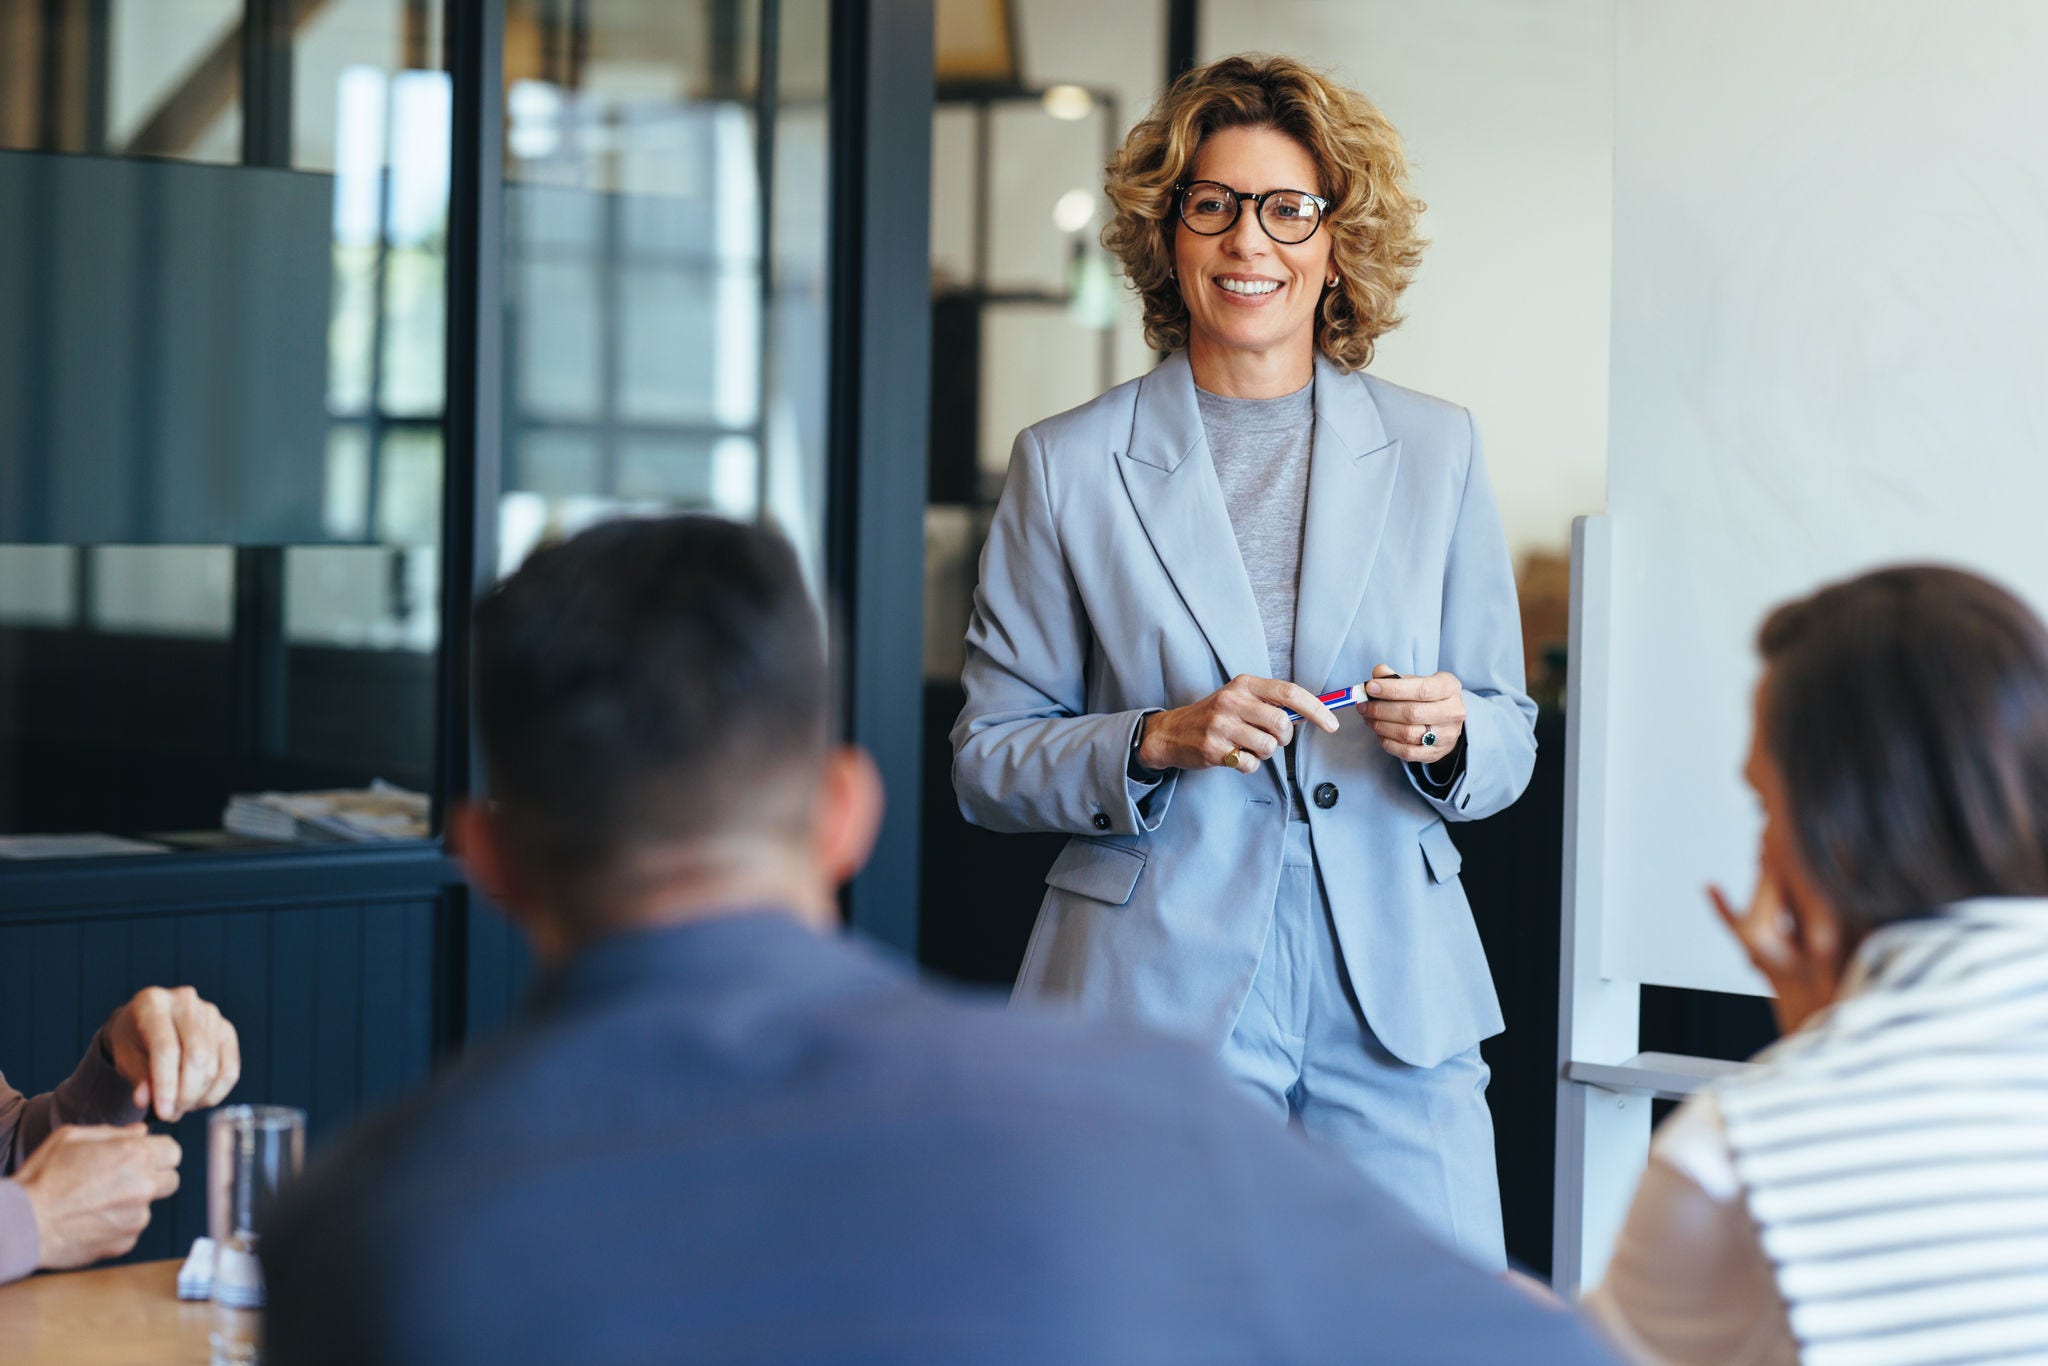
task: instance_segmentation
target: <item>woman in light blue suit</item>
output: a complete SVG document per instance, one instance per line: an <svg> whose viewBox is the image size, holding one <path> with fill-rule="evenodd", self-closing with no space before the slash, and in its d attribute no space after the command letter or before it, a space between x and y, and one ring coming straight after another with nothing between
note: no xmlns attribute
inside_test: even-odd
<svg viewBox="0 0 2048 1366"><path fill-rule="evenodd" d="M1503 1024L1444 823L1487 817L1519 796L1534 765L1533 704L1525 694L1515 583L1474 425L1464 409L1361 374L1420 257L1398 138L1372 105L1291 60L1230 58L1187 74L1135 129L1108 169L1116 216L1104 236L1143 299L1149 340L1172 355L1150 374L1021 433L985 552L967 641L966 706L953 732L955 786L966 818L991 829L1072 834L1053 868L1017 990L1202 1039L1273 1113L1342 1150L1425 1223L1485 1266L1504 1262L1481 1042ZM1357 712L1326 710L1316 695L1371 679Z"/></svg>

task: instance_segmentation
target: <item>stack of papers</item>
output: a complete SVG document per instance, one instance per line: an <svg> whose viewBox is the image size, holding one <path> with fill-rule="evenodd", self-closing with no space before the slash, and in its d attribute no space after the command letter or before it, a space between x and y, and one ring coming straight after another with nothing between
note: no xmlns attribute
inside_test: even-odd
<svg viewBox="0 0 2048 1366"><path fill-rule="evenodd" d="M223 829L245 838L281 842L369 841L425 838L429 832L429 797L378 781L367 788L291 793L272 792L234 795L222 814Z"/></svg>
<svg viewBox="0 0 2048 1366"><path fill-rule="evenodd" d="M169 852L165 845L99 833L0 836L0 859L56 859L163 853Z"/></svg>

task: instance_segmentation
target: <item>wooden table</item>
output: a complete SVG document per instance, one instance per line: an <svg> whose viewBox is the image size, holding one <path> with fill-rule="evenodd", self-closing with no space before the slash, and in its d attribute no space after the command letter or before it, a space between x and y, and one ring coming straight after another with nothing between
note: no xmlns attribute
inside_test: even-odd
<svg viewBox="0 0 2048 1366"><path fill-rule="evenodd" d="M14 1366L210 1366L210 1334L217 1314L248 1312L218 1310L209 1302L176 1299L177 1259L40 1275L0 1288L0 1362Z"/></svg>

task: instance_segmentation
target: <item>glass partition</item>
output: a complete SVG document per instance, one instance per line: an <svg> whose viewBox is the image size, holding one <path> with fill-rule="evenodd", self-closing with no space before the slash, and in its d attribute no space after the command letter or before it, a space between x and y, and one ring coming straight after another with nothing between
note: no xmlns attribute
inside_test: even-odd
<svg viewBox="0 0 2048 1366"><path fill-rule="evenodd" d="M500 571L510 571L537 542L620 512L689 509L778 521L816 569L823 518L825 340L827 3L816 0L782 4L771 41L763 44L761 0L613 0L575 6L513 0L507 11L504 221L505 384Z"/></svg>
<svg viewBox="0 0 2048 1366"><path fill-rule="evenodd" d="M474 475L447 452L452 88L445 0L56 0L0 6L0 858L299 845L363 833L264 793L369 792L410 814L383 832L431 834L443 704L441 589L449 574L441 534L445 490ZM621 512L693 508L780 524L820 582L826 484L829 0L504 0L504 174L486 184L501 202L503 276L482 283L503 304L502 448L498 567L507 571L542 539Z"/></svg>
<svg viewBox="0 0 2048 1366"><path fill-rule="evenodd" d="M278 818L240 800L266 793L389 787L410 819L385 830L424 835L434 775L451 109L440 0L111 0L0 7L0 527L0 858L319 843L363 833L343 823Z"/></svg>

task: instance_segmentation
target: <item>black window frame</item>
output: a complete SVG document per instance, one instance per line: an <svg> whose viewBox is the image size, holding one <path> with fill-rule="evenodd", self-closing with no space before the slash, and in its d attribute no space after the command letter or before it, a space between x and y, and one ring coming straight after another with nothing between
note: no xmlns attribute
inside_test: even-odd
<svg viewBox="0 0 2048 1366"><path fill-rule="evenodd" d="M922 635L921 597L930 341L930 310L900 304L926 295L933 68L933 0L833 0L830 15L829 387L825 583L841 632L837 681L846 735L875 754L890 792L890 811L873 859L843 899L850 925L910 957L916 948ZM156 858L92 858L0 865L0 923L88 920L97 916L189 913L194 906L308 905L424 897L436 899L437 1053L496 1023L514 1006L529 970L510 929L469 891L446 844L446 811L482 785L471 729L467 623L472 605L496 577L504 348L501 308L505 0L448 0L444 32L452 92L439 652L436 683L435 836L426 841L320 850L187 852ZM248 32L242 52L252 97L289 99L289 53L278 54L279 25L292 0L247 0ZM256 119L245 121L250 165L290 158ZM781 6L762 0L763 34L774 35ZM259 595L267 580L261 563L249 565L249 592ZM269 663L255 656L246 666L258 685ZM762 42L762 61L774 61L776 43Z"/></svg>

